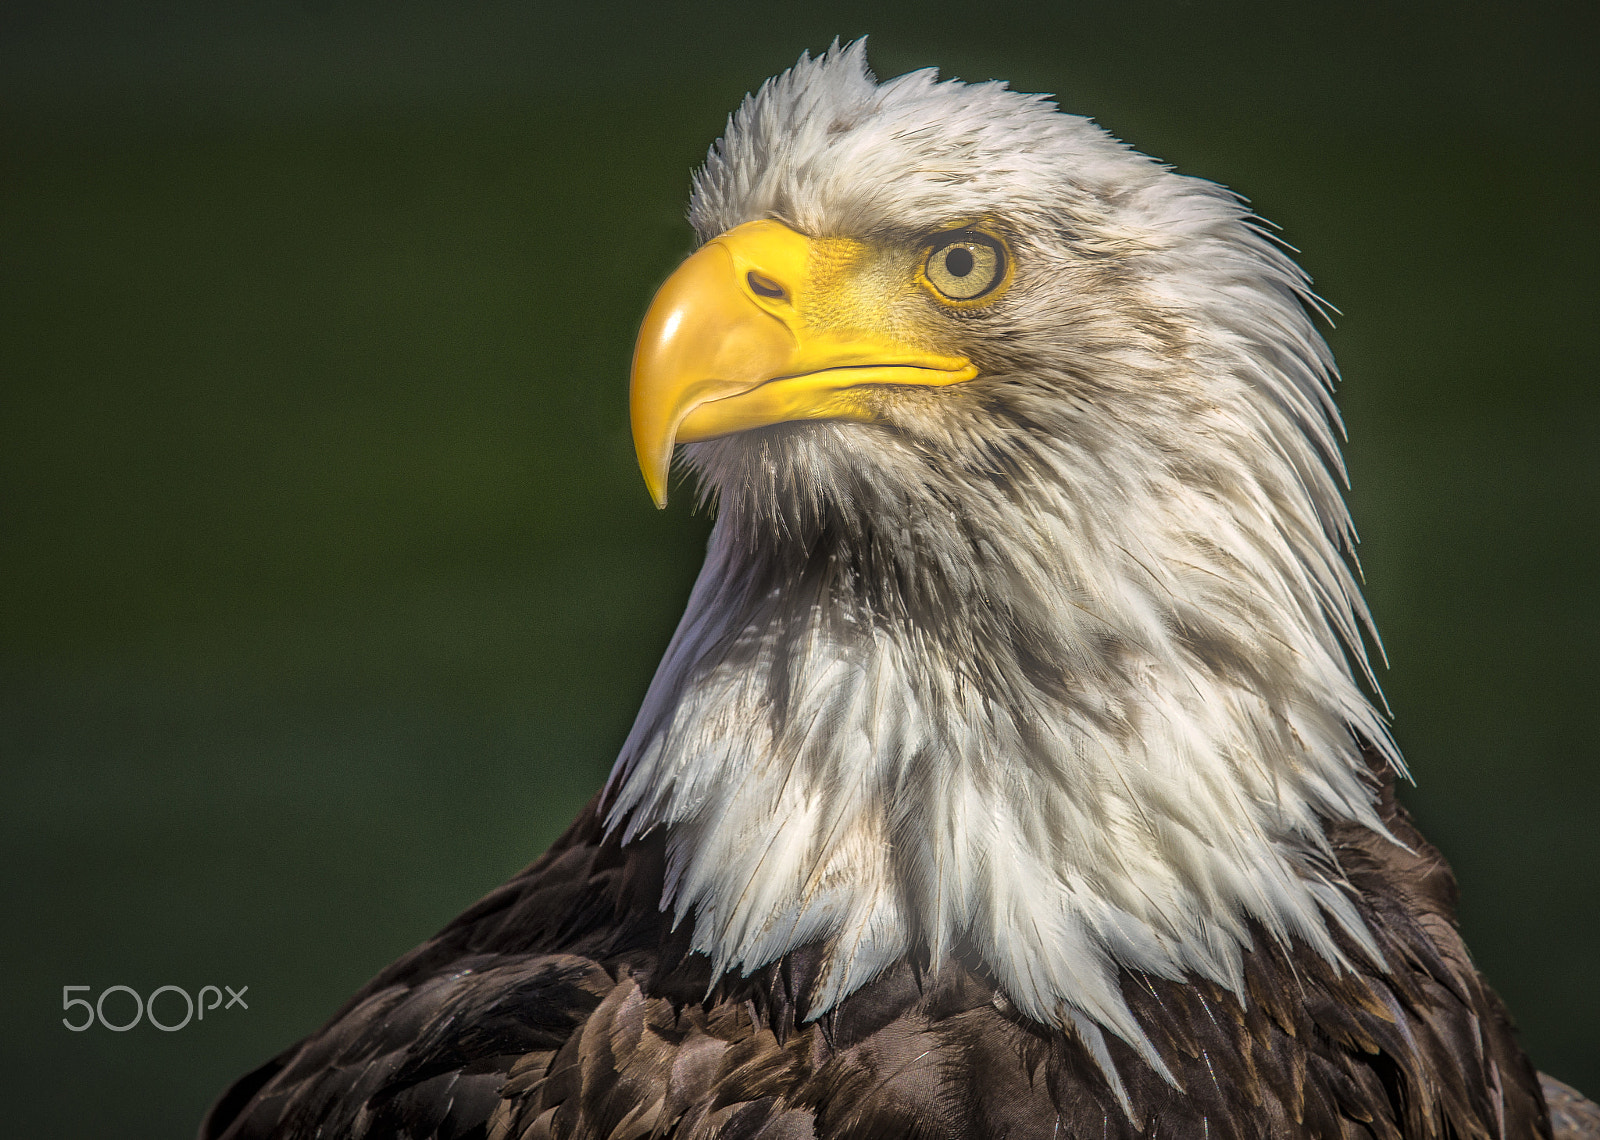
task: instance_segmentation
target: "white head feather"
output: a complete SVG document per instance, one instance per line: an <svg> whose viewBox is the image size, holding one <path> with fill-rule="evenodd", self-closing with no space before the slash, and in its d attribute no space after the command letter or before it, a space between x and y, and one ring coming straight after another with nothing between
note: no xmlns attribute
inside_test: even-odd
<svg viewBox="0 0 1600 1140"><path fill-rule="evenodd" d="M1166 1071L1118 992L1119 966L1171 979L1193 974L1238 990L1250 923L1338 963L1329 918L1375 956L1324 839L1323 819L1346 819L1382 831L1360 773L1362 740L1401 766L1382 718L1356 680L1371 622L1346 559L1354 537L1342 499L1331 357L1312 323L1307 279L1226 189L1177 174L1042 98L919 72L877 84L858 44L801 61L744 102L696 178L690 216L703 241L747 221L773 217L808 235L880 238L991 219L1015 249L1016 281L962 345L982 374L967 383L889 403L880 424L813 422L762 429L686 449L719 513L704 570L613 774L611 825L669 835L666 898L718 970L753 970L812 940L826 941L830 961L809 1013L817 1016L920 944L937 962L963 946L978 954L1025 1015L1078 1031L1104 1060L1104 1027Z"/></svg>

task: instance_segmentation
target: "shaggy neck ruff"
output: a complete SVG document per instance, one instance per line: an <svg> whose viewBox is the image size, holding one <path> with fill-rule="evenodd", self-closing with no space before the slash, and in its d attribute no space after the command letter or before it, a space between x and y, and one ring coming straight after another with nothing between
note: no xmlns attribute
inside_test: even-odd
<svg viewBox="0 0 1600 1140"><path fill-rule="evenodd" d="M1332 925L1377 959L1324 836L1324 819L1348 819L1382 831L1359 773L1361 740L1400 764L1383 722L1355 678L1367 616L1344 556L1353 537L1338 491L1328 353L1309 322L1304 278L1219 188L1175 175L1034 97L910 76L878 86L855 48L803 62L744 107L699 178L691 214L705 237L757 216L785 217L816 232L898 206L806 182L805 140L772 154L761 143L820 121L816 144L857 154L940 144L905 124L991 103L1005 113L996 148L1027 128L1040 140L1016 182L1017 298L979 378L935 399L886 409L883 424L798 423L694 445L687 455L719 511L705 566L608 785L609 823L624 840L664 828L670 857L663 901L719 972L754 970L809 942L824 942L829 960L808 1008L817 1017L907 953L977 955L1026 1016L1078 1032L1111 1071L1102 1031L1122 1037L1166 1074L1118 989L1121 968L1173 979L1198 975L1238 991L1251 920L1271 938L1340 962ZM1092 300L1070 311L1026 307L1052 272ZM1096 241L1130 251L1114 273L1083 268ZM997 200L998 189L937 177L944 210L957 185ZM925 171L933 158L879 153L871 161ZM977 138L960 144L979 172L998 169Z"/></svg>

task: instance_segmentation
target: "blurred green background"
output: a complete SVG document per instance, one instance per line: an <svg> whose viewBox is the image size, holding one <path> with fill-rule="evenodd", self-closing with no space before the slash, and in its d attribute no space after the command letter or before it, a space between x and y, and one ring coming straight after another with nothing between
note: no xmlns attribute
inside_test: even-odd
<svg viewBox="0 0 1600 1140"><path fill-rule="evenodd" d="M708 529L680 494L669 512L651 510L632 461L623 397L633 329L653 289L687 248L686 177L743 93L808 49L868 32L881 76L923 66L1048 92L1152 154L1241 190L1283 230L1334 305L1364 570L1393 665L1384 681L1418 785L1407 797L1461 875L1468 938L1543 1068L1600 1091L1600 889L1597 513L1595 44L1586 4L987 3L589 7L580 14L505 2L13 3L0 16L0 760L4 770L3 1098L11 1134L117 1138L186 1135L222 1084L312 1028L370 975L538 853L602 780L684 601ZM248 985L248 1003L173 1033L63 1029L60 987Z"/></svg>

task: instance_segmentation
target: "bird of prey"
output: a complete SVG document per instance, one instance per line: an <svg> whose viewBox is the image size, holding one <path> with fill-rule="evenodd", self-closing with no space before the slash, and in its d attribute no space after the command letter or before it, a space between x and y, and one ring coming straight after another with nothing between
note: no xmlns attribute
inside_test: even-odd
<svg viewBox="0 0 1600 1140"><path fill-rule="evenodd" d="M1354 576L1330 359L1306 277L1231 192L1166 168L1041 97L919 72L877 83L859 45L835 46L768 82L735 113L694 180L689 216L701 244L655 295L637 342L631 382L632 426L647 489L662 504L676 453L717 512L704 568L607 785L546 854L372 981L318 1030L223 1093L202 1137L776 1140L911 1137L1504 1140L1552 1135L1545 1090L1456 931L1452 874L1393 798L1402 766L1366 658L1372 623ZM1593 1106L1552 1081L1558 1127L1578 1136Z"/></svg>

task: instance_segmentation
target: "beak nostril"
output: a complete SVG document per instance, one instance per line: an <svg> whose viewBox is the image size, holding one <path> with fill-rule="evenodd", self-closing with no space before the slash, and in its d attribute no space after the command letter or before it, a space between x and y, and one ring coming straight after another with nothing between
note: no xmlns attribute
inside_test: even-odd
<svg viewBox="0 0 1600 1140"><path fill-rule="evenodd" d="M787 294L783 287L773 280L755 271L750 271L747 275L747 282L751 290L759 296L775 299L785 299Z"/></svg>

